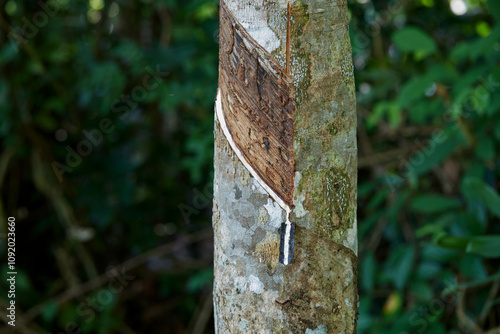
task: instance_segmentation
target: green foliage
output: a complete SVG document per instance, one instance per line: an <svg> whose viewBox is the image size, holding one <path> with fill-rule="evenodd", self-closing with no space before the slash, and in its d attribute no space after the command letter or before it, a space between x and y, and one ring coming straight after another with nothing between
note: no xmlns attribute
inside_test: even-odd
<svg viewBox="0 0 500 334"><path fill-rule="evenodd" d="M445 212L449 210L457 209L460 205L460 201L457 199L448 198L441 195L432 195L423 195L414 197L410 206L413 211L423 213L430 214L434 213Z"/></svg>
<svg viewBox="0 0 500 334"><path fill-rule="evenodd" d="M396 46L402 51L409 52L413 52L421 57L431 53L435 52L437 49L436 45L433 40L426 32L421 29L417 27L406 27L402 29L397 31L393 35L392 39Z"/></svg>
<svg viewBox="0 0 500 334"><path fill-rule="evenodd" d="M408 279L412 270L415 253L414 247L410 246L401 246L394 250L387 262L390 268L388 271L393 273L390 277L394 284L397 289L402 290L406 285Z"/></svg>
<svg viewBox="0 0 500 334"><path fill-rule="evenodd" d="M498 1L492 0L488 0L487 2L489 9L490 12L494 17L496 21L500 21L500 4Z"/></svg>
<svg viewBox="0 0 500 334"><path fill-rule="evenodd" d="M351 33L360 118L360 170L359 207L360 269L360 333L464 333L490 329L498 326L498 304L490 302L498 299L498 261L500 245L500 228L498 224L500 205L499 189L500 109L500 32L499 7L497 1L466 1L468 9L464 16L455 15L447 2L422 1L403 3L351 2ZM458 312L464 312L469 320L454 316ZM460 306L457 298L464 298Z"/></svg>
<svg viewBox="0 0 500 334"><path fill-rule="evenodd" d="M483 206L489 210L495 216L500 218L500 197L495 190L494 190L483 181L478 179L468 178L464 178L462 185L462 191L468 200L473 201L477 201Z"/></svg>
<svg viewBox="0 0 500 334"><path fill-rule="evenodd" d="M500 243L500 235L471 236L473 237L458 237L450 235L441 235L436 239L436 243L441 246L446 248L457 249L462 250L466 252L476 254L488 258L496 258L500 257L500 247L498 247Z"/></svg>
<svg viewBox="0 0 500 334"><path fill-rule="evenodd" d="M6 166L5 175L0 167L1 200L0 204L0 233L4 233L5 216L15 216L18 223L18 301L19 312L34 310L34 317L28 325L37 332L68 332L73 321L83 333L166 332L184 332L202 295L207 295L212 284L211 236L193 245L184 236L211 226L211 175L213 156L213 103L217 87L218 45L218 2L213 0L175 1L110 1L96 0L71 2L64 0L41 2L8 0L0 7L0 146L0 166ZM170 252L151 256L129 271L136 278L103 307L84 309L88 298L99 298L99 288L108 289L107 268L171 242L177 242ZM104 283L89 290L82 290L80 284L95 282L96 276L105 275ZM187 222L178 208L181 203L194 209ZM208 198L202 207L195 206L196 188ZM73 289L80 292L60 303L57 297ZM186 302L195 305L188 310L177 306ZM173 272L175 279L164 279L164 272ZM5 254L5 242L0 242L0 253ZM191 282L188 288L176 283ZM36 181L35 170L43 175Z"/></svg>

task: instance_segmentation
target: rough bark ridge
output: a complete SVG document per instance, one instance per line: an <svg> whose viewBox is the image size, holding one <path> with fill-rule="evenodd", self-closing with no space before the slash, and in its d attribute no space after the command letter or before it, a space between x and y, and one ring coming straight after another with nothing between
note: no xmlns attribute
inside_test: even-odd
<svg viewBox="0 0 500 334"><path fill-rule="evenodd" d="M294 262L286 267L278 263L279 241L279 228L284 219L284 212L249 174L231 149L216 120L215 125L215 172L214 187L215 275L214 290L215 324L217 333L355 333L357 305L356 241L356 119L354 85L347 17L346 1L291 1L291 74L296 93L293 120L295 132L293 146L296 162L292 220L296 222L295 251ZM229 9L250 35L285 67L285 50L287 11L287 1L264 2L253 0L226 0Z"/></svg>

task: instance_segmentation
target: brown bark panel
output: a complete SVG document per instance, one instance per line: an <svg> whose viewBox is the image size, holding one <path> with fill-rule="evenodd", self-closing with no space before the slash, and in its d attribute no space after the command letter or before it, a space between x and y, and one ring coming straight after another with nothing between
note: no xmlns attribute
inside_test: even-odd
<svg viewBox="0 0 500 334"><path fill-rule="evenodd" d="M245 159L261 178L289 207L293 209L293 193L295 161L293 147L294 132L292 115L295 108L294 93L290 78L272 55L260 46L249 35L228 9L225 3L221 0L220 11L220 22L219 85L222 107L226 123L233 140Z"/></svg>

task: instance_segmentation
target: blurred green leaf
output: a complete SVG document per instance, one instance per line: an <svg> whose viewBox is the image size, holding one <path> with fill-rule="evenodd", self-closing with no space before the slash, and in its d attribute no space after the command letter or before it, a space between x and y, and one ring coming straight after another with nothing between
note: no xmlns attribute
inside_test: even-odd
<svg viewBox="0 0 500 334"><path fill-rule="evenodd" d="M445 248L461 250L465 250L468 244L469 240L468 238L463 237L459 237L448 235L440 235L435 239L436 244L440 246Z"/></svg>
<svg viewBox="0 0 500 334"><path fill-rule="evenodd" d="M414 102L409 108L409 112L408 114L410 122L417 124L426 124L430 122L434 119L442 116L445 111L445 108L441 99L436 99L432 100L426 99L419 99Z"/></svg>
<svg viewBox="0 0 500 334"><path fill-rule="evenodd" d="M433 293L432 289L426 281L418 280L411 280L409 283L409 288L415 298L418 300L430 301L432 299Z"/></svg>
<svg viewBox="0 0 500 334"><path fill-rule="evenodd" d="M464 140L461 133L458 133L451 128L437 132L429 141L426 148L414 154L408 162L406 169L409 176L419 176L429 171L438 165L450 155L460 145L464 143Z"/></svg>
<svg viewBox="0 0 500 334"><path fill-rule="evenodd" d="M466 250L467 252L477 254L487 258L500 258L500 235L489 235L487 236L479 236L471 238L467 246Z"/></svg>
<svg viewBox="0 0 500 334"><path fill-rule="evenodd" d="M411 246L401 246L395 251L393 259L394 263L394 267L391 277L397 289L400 290L404 288L409 277L412 269L415 255L415 249Z"/></svg>
<svg viewBox="0 0 500 334"><path fill-rule="evenodd" d="M484 22L478 22L480 23L476 24L476 31L480 36L485 37L489 35L491 31L491 28L488 23L483 21Z"/></svg>
<svg viewBox="0 0 500 334"><path fill-rule="evenodd" d="M417 52L419 51L425 54L429 54L435 52L437 49L436 45L433 40L426 32L419 28L415 27L406 27L398 31L393 34L392 39L396 46L403 51L410 52Z"/></svg>
<svg viewBox="0 0 500 334"><path fill-rule="evenodd" d="M500 24L497 24L488 36L475 40L471 43L470 49L469 58L473 60L477 60L482 57L487 57L492 54L498 54L498 51L496 45L500 37Z"/></svg>
<svg viewBox="0 0 500 334"><path fill-rule="evenodd" d="M437 213L449 210L456 208L460 206L460 201L455 198L449 198L444 196L438 195L421 195L414 198L411 203L411 209L416 212L425 213L429 214L432 213Z"/></svg>
<svg viewBox="0 0 500 334"><path fill-rule="evenodd" d="M443 235L437 238L436 243L440 246L445 248L456 249L479 255L483 257L490 258L496 258L500 257L500 235L477 236L467 237L460 237L449 235Z"/></svg>
<svg viewBox="0 0 500 334"><path fill-rule="evenodd" d="M212 268L202 270L192 275L191 275L190 279L186 282L186 289L191 292L197 291L201 290L204 286L213 281L213 277L214 273Z"/></svg>
<svg viewBox="0 0 500 334"><path fill-rule="evenodd" d="M484 263L483 258L474 254L465 254L460 261L459 266L461 273L466 277L470 279L479 279L487 277L487 271L485 267L484 268Z"/></svg>
<svg viewBox="0 0 500 334"><path fill-rule="evenodd" d="M359 306L359 312L360 316L358 322L358 330L368 330L372 328L373 328L373 324L375 319L370 315L370 311L371 303L372 302L371 298L366 296L367 295L360 295Z"/></svg>
<svg viewBox="0 0 500 334"><path fill-rule="evenodd" d="M476 151L477 156L481 159L486 160L490 160L494 159L495 153L494 141L492 139L488 138L482 138L481 141L481 145L478 145L478 147Z"/></svg>
<svg viewBox="0 0 500 334"><path fill-rule="evenodd" d="M209 18L212 18L216 17L217 13L217 5L214 3L207 2L202 4L202 5L198 7L195 13L195 17L199 20L205 20Z"/></svg>
<svg viewBox="0 0 500 334"><path fill-rule="evenodd" d="M378 124L383 117L386 116L392 128L396 128L400 125L402 118L400 105L394 101L383 101L376 104L374 110L370 114L366 120L368 128L373 128L377 124Z"/></svg>
<svg viewBox="0 0 500 334"><path fill-rule="evenodd" d="M389 189L387 188L383 188L374 195L370 200L367 206L367 209L374 209L382 204L389 194Z"/></svg>
<svg viewBox="0 0 500 334"><path fill-rule="evenodd" d="M500 2L496 0L487 0L487 2L490 12L495 18L495 19L497 22L497 24L500 24Z"/></svg>
<svg viewBox="0 0 500 334"><path fill-rule="evenodd" d="M490 116L492 116L500 112L500 94L493 94L491 97L490 102L488 106L487 114ZM495 130L497 129L496 127Z"/></svg>
<svg viewBox="0 0 500 334"><path fill-rule="evenodd" d="M424 222L424 225L418 229L415 233L416 237L421 238L428 235L440 235L444 232L445 228L454 223L456 223L457 219L457 215L453 213L446 214L446 213L434 220Z"/></svg>
<svg viewBox="0 0 500 334"><path fill-rule="evenodd" d="M425 94L426 90L434 83L434 77L426 75L428 76L424 76L416 77L407 82L402 88L398 96L398 101L400 105L404 107L408 107L412 105L417 99L422 98Z"/></svg>
<svg viewBox="0 0 500 334"><path fill-rule="evenodd" d="M500 217L500 197L496 191L489 186L483 181L479 179L473 178L465 178L462 183L462 191L466 198L470 200L477 200L482 204L493 214L497 217Z"/></svg>
<svg viewBox="0 0 500 334"><path fill-rule="evenodd" d="M470 49L470 44L466 42L463 42L456 45L451 52L450 57L452 59L459 62L464 60L468 58L469 57Z"/></svg>
<svg viewBox="0 0 500 334"><path fill-rule="evenodd" d="M376 261L372 253L368 253L362 263L361 272L360 279L361 277L361 284L364 289L368 291L374 290L373 289L375 285L376 271Z"/></svg>
<svg viewBox="0 0 500 334"><path fill-rule="evenodd" d="M426 242L421 245L422 249L421 255L423 260L430 261L436 261L442 263L449 263L458 259L461 254L460 252L455 250L441 247L435 243Z"/></svg>
<svg viewBox="0 0 500 334"><path fill-rule="evenodd" d="M423 226L424 227L419 228L415 233L416 237L420 238L430 234L433 235L441 233L443 233L443 226L440 224L434 222Z"/></svg>
<svg viewBox="0 0 500 334"><path fill-rule="evenodd" d="M59 307L58 308L58 303L54 301L50 301L44 306L42 314L42 318L45 322L49 323L56 317Z"/></svg>
<svg viewBox="0 0 500 334"><path fill-rule="evenodd" d="M8 63L14 59L16 55L16 52L12 44L10 43L6 43L8 44L4 44L2 48L0 50L0 65L4 65L4 64Z"/></svg>
<svg viewBox="0 0 500 334"><path fill-rule="evenodd" d="M434 259L430 260L422 260L422 261L418 266L416 270L416 276L427 281L435 278L440 275L443 271L443 266L441 265L436 261L438 259Z"/></svg>

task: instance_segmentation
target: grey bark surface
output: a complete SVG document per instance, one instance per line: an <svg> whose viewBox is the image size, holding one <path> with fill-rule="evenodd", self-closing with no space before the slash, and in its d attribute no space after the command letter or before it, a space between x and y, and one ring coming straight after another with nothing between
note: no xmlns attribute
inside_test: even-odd
<svg viewBox="0 0 500 334"><path fill-rule="evenodd" d="M358 302L357 291L357 263L356 200L357 177L356 124L355 96L346 1L292 1L291 68L296 94L294 153L296 158L293 220L296 224L294 263L286 266L278 264L279 240L279 228L284 219L284 212L269 196L244 167L231 149L216 119L214 132L215 136L213 225L215 237L214 284L215 327L217 333L355 333ZM273 54L282 65L285 59L286 15L287 1L277 1L233 0L225 2L236 17L255 40Z"/></svg>

